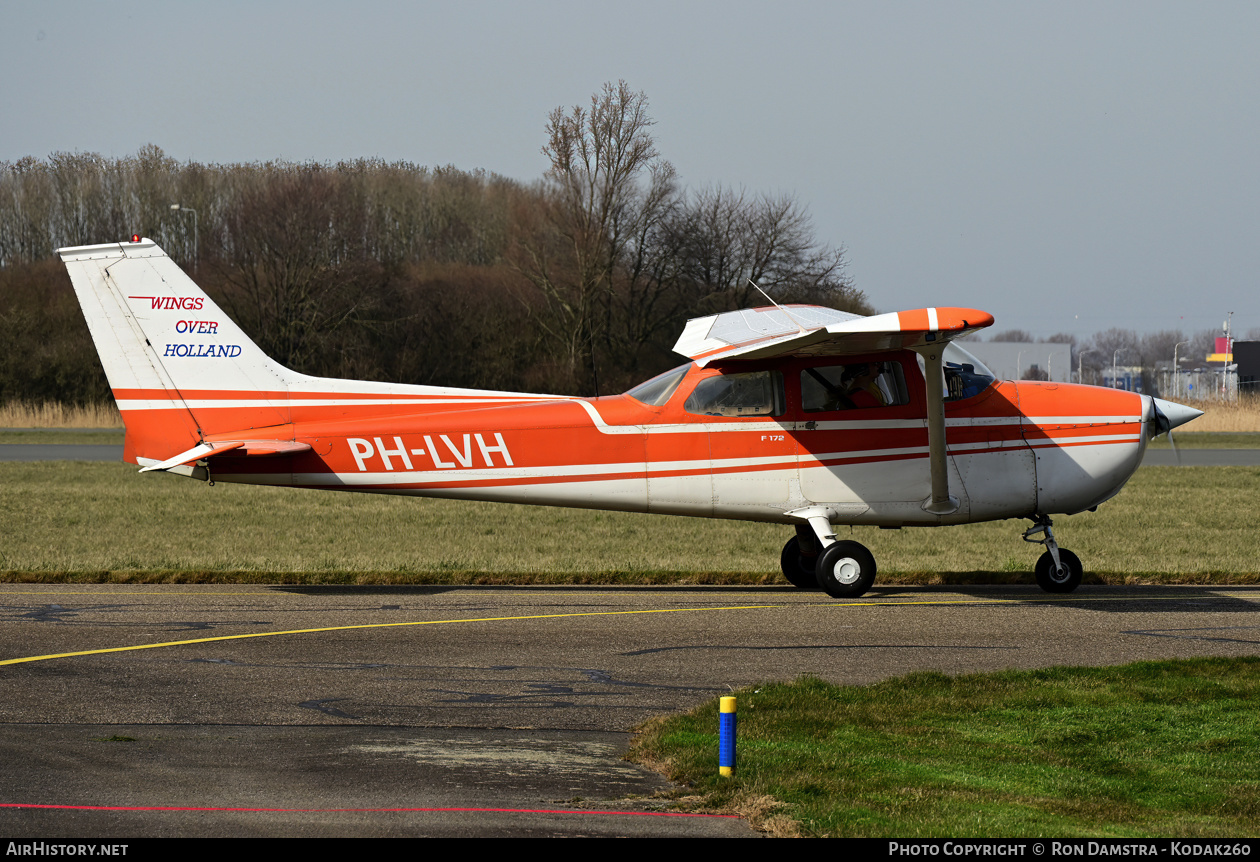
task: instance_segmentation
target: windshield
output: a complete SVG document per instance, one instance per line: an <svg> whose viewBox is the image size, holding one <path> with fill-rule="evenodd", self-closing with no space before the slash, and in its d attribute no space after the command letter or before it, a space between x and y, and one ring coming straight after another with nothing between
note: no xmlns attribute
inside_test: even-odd
<svg viewBox="0 0 1260 862"><path fill-rule="evenodd" d="M692 364L688 363L677 367L661 374L633 388L624 393L648 406L662 406L666 404Z"/></svg>
<svg viewBox="0 0 1260 862"><path fill-rule="evenodd" d="M995 376L982 362L956 343L949 343L943 354L944 370L946 390L946 401L962 400L977 395L994 382Z"/></svg>

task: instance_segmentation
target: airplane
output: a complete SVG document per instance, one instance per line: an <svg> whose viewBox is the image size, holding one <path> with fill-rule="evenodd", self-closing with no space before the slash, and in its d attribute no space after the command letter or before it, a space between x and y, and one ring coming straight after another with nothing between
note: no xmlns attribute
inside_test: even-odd
<svg viewBox="0 0 1260 862"><path fill-rule="evenodd" d="M750 520L794 526L779 561L789 583L839 599L861 597L876 581L876 560L863 544L835 537L839 525L940 526L1003 519L1029 519L1023 540L1045 545L1034 569L1037 584L1050 593L1071 592L1082 580L1082 561L1056 542L1050 516L1092 511L1119 492L1141 462L1147 441L1202 414L1193 408L1133 392L1052 382L1000 381L956 341L995 322L991 314L970 308L940 307L861 316L819 306L777 304L691 319L674 347L688 361L619 395L591 398L319 378L292 371L269 358L153 241L133 234L130 241L60 249L125 425L124 459L147 472L166 472L202 480Z"/></svg>

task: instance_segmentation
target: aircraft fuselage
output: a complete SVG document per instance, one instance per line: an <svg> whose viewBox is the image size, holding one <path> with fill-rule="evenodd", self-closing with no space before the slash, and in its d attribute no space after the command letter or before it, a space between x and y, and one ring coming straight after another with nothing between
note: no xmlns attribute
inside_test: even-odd
<svg viewBox="0 0 1260 862"><path fill-rule="evenodd" d="M405 398L379 416L380 406L334 393L291 393L276 405L293 413L292 423L265 428L267 435L310 445L310 451L278 458L216 457L211 477L222 481L794 523L788 512L820 504L835 513L832 522L889 526L945 524L1082 511L1115 494L1140 463L1145 444L1142 395L1090 387L1029 382L996 382L974 397L945 405L950 486L961 505L951 515L932 515L921 505L930 491L921 377L908 373L906 404L803 413L799 382L806 360L764 364L783 375L785 403L781 416L698 416L683 407L700 381L723 374L721 367L691 368L666 404L650 407L625 394L589 400L517 395L518 401L495 401L492 394L478 393L489 405L470 404L454 395L408 409ZM197 406L194 414L231 413L224 407ZM210 421L221 427L231 420L218 415Z"/></svg>

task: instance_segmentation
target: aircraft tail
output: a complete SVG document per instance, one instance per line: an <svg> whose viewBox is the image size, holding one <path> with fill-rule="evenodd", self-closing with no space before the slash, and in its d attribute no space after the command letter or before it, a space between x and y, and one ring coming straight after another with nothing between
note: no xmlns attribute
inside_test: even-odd
<svg viewBox="0 0 1260 862"><path fill-rule="evenodd" d="M290 422L289 385L308 378L274 362L150 239L57 250L66 266L127 430L124 459L132 463L162 462L173 454L198 446L210 434L274 428L257 436L270 437Z"/></svg>

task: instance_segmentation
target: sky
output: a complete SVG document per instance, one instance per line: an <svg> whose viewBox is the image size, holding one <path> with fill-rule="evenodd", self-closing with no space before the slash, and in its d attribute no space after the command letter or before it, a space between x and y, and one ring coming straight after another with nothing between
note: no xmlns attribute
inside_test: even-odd
<svg viewBox="0 0 1260 862"><path fill-rule="evenodd" d="M658 149L689 187L730 186L754 193L793 194L810 210L819 241L846 249L850 275L880 312L939 305L980 308L996 316L995 328L1086 336L1113 327L1142 331L1218 329L1232 310L1235 334L1260 329L1260 4L1237 2L693 2L308 2L122 3L4 0L0 10L0 161L69 150L122 158L151 142L179 161L226 163L277 159L327 161L368 157L487 170L529 183L544 175L544 125L552 108L585 104L604 82L622 80L648 96Z"/></svg>

